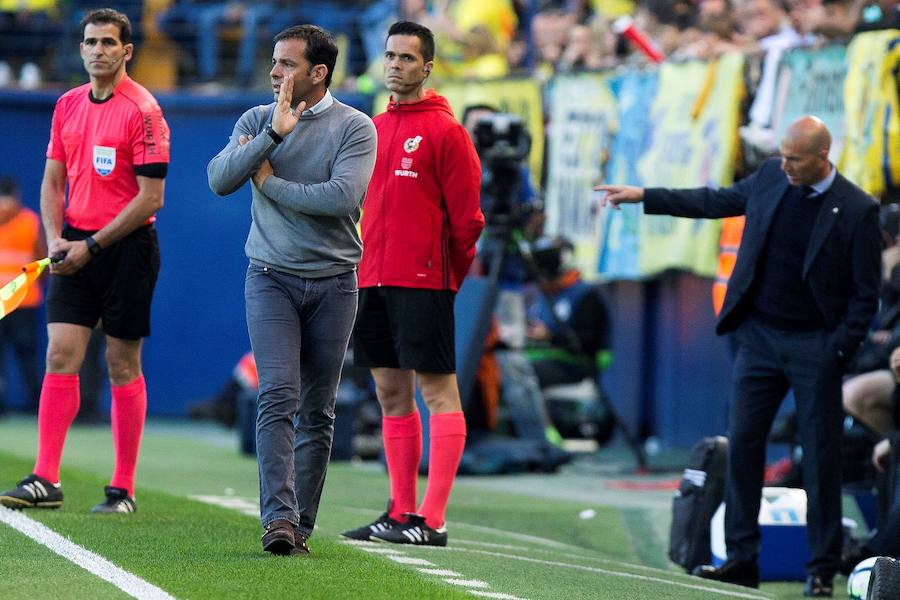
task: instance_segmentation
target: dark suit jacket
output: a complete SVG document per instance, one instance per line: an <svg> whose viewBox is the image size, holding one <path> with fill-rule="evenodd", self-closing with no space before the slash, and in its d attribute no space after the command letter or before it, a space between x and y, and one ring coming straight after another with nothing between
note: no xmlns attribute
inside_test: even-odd
<svg viewBox="0 0 900 600"><path fill-rule="evenodd" d="M826 192L805 254L802 275L809 288L831 334L831 349L841 359L849 358L864 338L877 308L880 279L881 239L878 222L878 206L871 197L838 173L830 189ZM745 228L734 271L729 281L723 308L719 316L716 331L720 334L736 329L745 312L738 309L748 297L773 218L789 184L778 159L769 159L755 172L731 187L718 190L704 188L681 190L650 188L644 192L644 213L696 218L717 218L746 215Z"/></svg>

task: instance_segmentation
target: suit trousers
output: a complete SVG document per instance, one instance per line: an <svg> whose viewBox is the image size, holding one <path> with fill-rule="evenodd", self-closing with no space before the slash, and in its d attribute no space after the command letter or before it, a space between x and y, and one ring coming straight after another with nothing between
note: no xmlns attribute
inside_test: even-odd
<svg viewBox="0 0 900 600"><path fill-rule="evenodd" d="M729 415L729 449L726 491L725 535L729 561L756 561L760 550L760 531L758 522L764 473L767 438L779 406L789 388L793 390L796 403L798 429L803 455L802 464L803 484L807 494L807 536L812 558L806 566L806 572L830 578L838 568L842 543L841 498L842 423L843 417L841 399L842 367L829 345L829 333L823 329L812 331L787 331L749 317L741 323L735 333L738 347L733 376L734 393Z"/></svg>

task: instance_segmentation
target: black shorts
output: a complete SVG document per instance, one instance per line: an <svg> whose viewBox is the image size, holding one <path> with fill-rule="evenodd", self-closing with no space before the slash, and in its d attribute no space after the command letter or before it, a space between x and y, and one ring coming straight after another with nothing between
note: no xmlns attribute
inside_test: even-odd
<svg viewBox="0 0 900 600"><path fill-rule="evenodd" d="M138 340L150 334L150 307L160 265L160 256L156 230L152 225L140 228L102 251L72 276L50 275L47 299L47 323L69 323L93 328L101 319L103 332L112 337L128 340ZM61 236L68 240L82 240L94 233L66 226Z"/></svg>
<svg viewBox="0 0 900 600"><path fill-rule="evenodd" d="M446 374L455 372L454 316L453 309L455 294L449 290L441 290L389 287L360 288L359 297L359 307L353 338L354 361L356 365L371 368L389 368L410 369L425 373Z"/></svg>

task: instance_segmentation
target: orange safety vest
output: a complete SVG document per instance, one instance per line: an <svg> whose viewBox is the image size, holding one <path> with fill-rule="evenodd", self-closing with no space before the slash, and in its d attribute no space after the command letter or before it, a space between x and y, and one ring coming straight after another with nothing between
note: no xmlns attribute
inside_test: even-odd
<svg viewBox="0 0 900 600"><path fill-rule="evenodd" d="M713 296L713 305L715 313L718 316L723 306L726 293L728 280L733 272L742 237L745 220L745 216L738 216L723 219L720 240L718 266L712 290Z"/></svg>
<svg viewBox="0 0 900 600"><path fill-rule="evenodd" d="M4 285L22 273L22 267L28 263L44 257L35 256L35 252L40 236L40 218L35 212L23 206L16 215L9 221L0 226L0 286ZM24 300L20 306L24 308L34 308L40 305L43 294L41 285L35 284L30 286Z"/></svg>

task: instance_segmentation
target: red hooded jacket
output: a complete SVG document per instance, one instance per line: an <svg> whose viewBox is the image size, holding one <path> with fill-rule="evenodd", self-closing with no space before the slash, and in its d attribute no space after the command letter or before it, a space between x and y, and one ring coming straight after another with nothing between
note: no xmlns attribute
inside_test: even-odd
<svg viewBox="0 0 900 600"><path fill-rule="evenodd" d="M429 89L422 100L410 103L398 103L391 99L385 112L373 118L378 134L376 166L363 204L362 226L363 256L359 268L359 287L393 286L414 288L458 290L475 256L475 244L484 226L484 218L480 208L481 171L478 156L466 131L456 120L446 99Z"/></svg>

